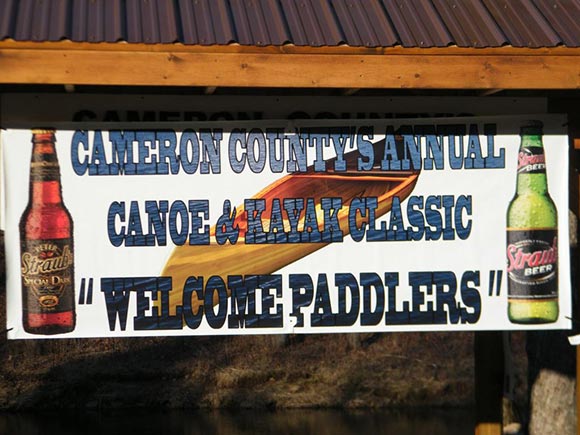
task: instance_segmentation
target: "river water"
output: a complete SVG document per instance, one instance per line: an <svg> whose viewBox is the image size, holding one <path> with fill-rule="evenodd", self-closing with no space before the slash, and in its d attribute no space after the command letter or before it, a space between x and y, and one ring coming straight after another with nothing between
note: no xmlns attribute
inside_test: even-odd
<svg viewBox="0 0 580 435"><path fill-rule="evenodd" d="M80 411L73 412L60 410L40 413L0 413L0 435L91 435L96 434L119 435L163 435L168 434L191 435L254 435L258 434L299 435L305 434L328 435L373 435L377 434L398 435L472 435L474 431L474 415L472 410L413 409L409 410L371 410L355 411L333 410L232 411L146 410Z"/></svg>

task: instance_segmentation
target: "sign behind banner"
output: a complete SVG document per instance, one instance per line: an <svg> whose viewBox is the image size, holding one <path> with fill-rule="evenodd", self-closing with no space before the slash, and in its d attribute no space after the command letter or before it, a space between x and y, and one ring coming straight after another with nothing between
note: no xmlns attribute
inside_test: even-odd
<svg viewBox="0 0 580 435"><path fill-rule="evenodd" d="M7 128L36 126L48 123L71 121L75 123L92 122L123 123L154 122L259 121L277 119L328 119L343 120L452 117L456 116L511 115L526 113L547 113L547 99L536 97L517 98L505 97L401 97L379 96L288 96L160 95L106 94L38 94L20 93L0 95L0 125Z"/></svg>

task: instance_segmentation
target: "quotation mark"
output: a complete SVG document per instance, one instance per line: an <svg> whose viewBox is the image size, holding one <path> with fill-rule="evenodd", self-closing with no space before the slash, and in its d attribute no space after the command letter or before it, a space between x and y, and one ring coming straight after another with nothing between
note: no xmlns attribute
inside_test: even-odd
<svg viewBox="0 0 580 435"><path fill-rule="evenodd" d="M503 270L491 270L489 274L489 296L494 296L494 284L496 284L495 287L495 296L500 296L502 279L503 275Z"/></svg>
<svg viewBox="0 0 580 435"><path fill-rule="evenodd" d="M79 297L79 305L92 304L93 292L93 278L88 279L88 285L86 285L86 279L82 277L80 286Z"/></svg>

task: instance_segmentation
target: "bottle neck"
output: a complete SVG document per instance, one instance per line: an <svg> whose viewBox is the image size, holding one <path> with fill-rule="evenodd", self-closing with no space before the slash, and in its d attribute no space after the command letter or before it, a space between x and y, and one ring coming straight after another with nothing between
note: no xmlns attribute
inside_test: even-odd
<svg viewBox="0 0 580 435"><path fill-rule="evenodd" d="M541 135L532 134L522 135L521 144L519 150L518 157L517 194L525 194L530 193L543 194L547 194L547 181L545 159Z"/></svg>
<svg viewBox="0 0 580 435"><path fill-rule="evenodd" d="M542 135L538 134L526 134L521 136L520 152L522 148L533 147L538 147L543 149Z"/></svg>
<svg viewBox="0 0 580 435"><path fill-rule="evenodd" d="M44 137L37 137L36 134L33 138L33 148L31 160L30 181L30 200L33 205L57 204L62 203L62 198L60 178L60 171L55 148L54 141Z"/></svg>
<svg viewBox="0 0 580 435"><path fill-rule="evenodd" d="M62 204L62 199L61 186L59 181L31 181L31 201L33 205Z"/></svg>

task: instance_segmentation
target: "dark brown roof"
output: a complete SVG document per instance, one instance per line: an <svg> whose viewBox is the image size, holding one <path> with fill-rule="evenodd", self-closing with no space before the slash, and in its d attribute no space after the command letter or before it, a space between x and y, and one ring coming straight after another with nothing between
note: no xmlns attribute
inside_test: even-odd
<svg viewBox="0 0 580 435"><path fill-rule="evenodd" d="M155 44L222 45L233 43L259 46L293 44L297 46L336 46L344 44L355 47L444 47L454 45L462 47L497 47L501 46L528 47L580 46L580 0L0 0L0 40L35 41L120 42Z"/></svg>

